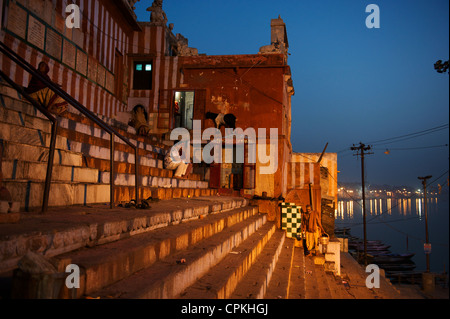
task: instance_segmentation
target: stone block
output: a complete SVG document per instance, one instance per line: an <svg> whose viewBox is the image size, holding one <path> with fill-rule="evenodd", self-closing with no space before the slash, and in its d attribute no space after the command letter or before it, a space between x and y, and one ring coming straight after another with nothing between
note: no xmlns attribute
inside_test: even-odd
<svg viewBox="0 0 450 319"><path fill-rule="evenodd" d="M334 253L325 253L325 261L334 261L335 259Z"/></svg>
<svg viewBox="0 0 450 319"><path fill-rule="evenodd" d="M165 189L166 195L166 199L172 199L173 197L173 189L171 188L167 188Z"/></svg>
<svg viewBox="0 0 450 319"><path fill-rule="evenodd" d="M335 268L336 267L334 262L330 261L326 261L324 264L324 270L328 272L332 272L334 273L336 271Z"/></svg>
<svg viewBox="0 0 450 319"><path fill-rule="evenodd" d="M325 263L325 258L321 256L315 256L314 259L314 264L317 265L324 265Z"/></svg>
<svg viewBox="0 0 450 319"><path fill-rule="evenodd" d="M10 202L10 211L8 212L12 213L16 213L20 212L20 202Z"/></svg>
<svg viewBox="0 0 450 319"><path fill-rule="evenodd" d="M181 198L182 196L182 189L178 188L174 188L173 191L173 198Z"/></svg>
<svg viewBox="0 0 450 319"><path fill-rule="evenodd" d="M0 214L0 224L10 224L19 222L21 217L20 213L9 213L7 214Z"/></svg>
<svg viewBox="0 0 450 319"><path fill-rule="evenodd" d="M10 206L9 202L5 201L0 201L0 214L8 214L9 212Z"/></svg>

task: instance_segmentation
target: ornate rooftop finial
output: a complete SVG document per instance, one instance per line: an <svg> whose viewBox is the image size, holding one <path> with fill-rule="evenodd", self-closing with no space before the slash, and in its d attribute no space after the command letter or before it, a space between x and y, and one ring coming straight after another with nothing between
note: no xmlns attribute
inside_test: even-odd
<svg viewBox="0 0 450 319"><path fill-rule="evenodd" d="M157 25L161 25L165 26L167 24L168 20L166 15L162 8L163 2L163 0L154 0L154 1L151 7L147 8L148 9L146 10L151 12L150 21L152 24Z"/></svg>
<svg viewBox="0 0 450 319"><path fill-rule="evenodd" d="M141 1L139 0L128 0L128 2L130 6L130 7L134 12L135 8L135 3Z"/></svg>
<svg viewBox="0 0 450 319"><path fill-rule="evenodd" d="M289 43L287 37L286 25L279 14L278 19L271 19L271 44L261 47L259 53L266 54L270 53L277 54L281 53L287 56L288 54Z"/></svg>

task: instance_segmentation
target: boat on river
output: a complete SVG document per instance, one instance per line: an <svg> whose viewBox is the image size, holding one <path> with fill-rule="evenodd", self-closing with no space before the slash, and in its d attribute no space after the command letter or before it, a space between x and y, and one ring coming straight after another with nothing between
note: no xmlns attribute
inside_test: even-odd
<svg viewBox="0 0 450 319"><path fill-rule="evenodd" d="M388 249L392 246L388 245L367 245L367 251L388 251ZM363 251L364 251L364 244L360 245L349 245L350 250L352 248L356 250Z"/></svg>
<svg viewBox="0 0 450 319"><path fill-rule="evenodd" d="M415 263L411 262L406 262L402 263L393 263L381 264L377 264L378 267L385 270L388 273L392 271L403 271L403 272L407 271L411 271L416 268L416 267Z"/></svg>
<svg viewBox="0 0 450 319"><path fill-rule="evenodd" d="M376 264L400 263L406 261L410 261L411 259L415 254L413 253L398 254L396 253L388 253L390 254L385 254L373 255L372 253L372 262Z"/></svg>

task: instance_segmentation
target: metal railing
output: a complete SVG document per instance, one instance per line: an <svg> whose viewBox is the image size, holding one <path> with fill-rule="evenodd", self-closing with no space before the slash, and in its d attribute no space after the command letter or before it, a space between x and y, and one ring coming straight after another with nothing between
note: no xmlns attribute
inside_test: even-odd
<svg viewBox="0 0 450 319"><path fill-rule="evenodd" d="M13 51L0 40L0 51L7 57L27 72L34 76L43 83L56 94L62 98L105 131L110 134L110 208L114 208L114 166L115 136L119 138L132 148L134 149L135 155L135 184L136 204L139 204L139 161L138 148L137 144L135 145L99 118L93 113L63 90L56 84L42 76L34 67ZM52 122L52 129L48 164L43 196L42 213L46 212L48 208L48 204L52 171L56 144L57 126L58 128L57 120L48 110L27 94L23 88L15 83L4 73L0 70L0 75L15 89Z"/></svg>

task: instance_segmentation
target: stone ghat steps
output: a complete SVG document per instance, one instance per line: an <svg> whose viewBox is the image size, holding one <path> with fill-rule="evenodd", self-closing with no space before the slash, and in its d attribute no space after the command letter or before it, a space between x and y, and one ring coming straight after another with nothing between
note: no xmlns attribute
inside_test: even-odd
<svg viewBox="0 0 450 319"><path fill-rule="evenodd" d="M254 243L255 238L259 237L258 243L263 240L276 226L272 223L267 223L267 215L256 215L228 228L223 231L184 250L173 254L147 268L137 272L130 276L106 288L93 293L91 297L126 299L174 299L199 279L207 274L213 267L221 262L234 250L243 245L247 245L249 240Z"/></svg>
<svg viewBox="0 0 450 319"><path fill-rule="evenodd" d="M0 122L7 126L3 129L4 133L0 131L0 135L4 135L4 139L19 143L49 147L50 141L51 124L44 116L25 100L20 99L17 92L7 86L0 84L0 99L3 108L0 108ZM110 135L85 117L74 113L68 113L58 118L59 128L58 126L57 147L60 150L75 151L81 153L86 157L109 161L110 155ZM115 128L132 143L139 146L140 166L163 169L163 159L170 147L161 143L157 138L136 136L134 128L104 116L98 116ZM115 141L115 161L121 161L134 165L134 150L116 136ZM202 180L199 174L193 174L191 179ZM72 111L78 113L74 108L68 107ZM174 175L171 170L168 175ZM18 134L13 134L9 132L18 132Z"/></svg>
<svg viewBox="0 0 450 319"><path fill-rule="evenodd" d="M12 160L9 159L2 162L2 168L3 178L7 180L45 180L47 169L47 163L43 162L19 161L18 159ZM85 167L81 167L65 165L54 165L52 173L52 181L66 181L84 183L95 183L99 182L99 170Z"/></svg>
<svg viewBox="0 0 450 319"><path fill-rule="evenodd" d="M174 171L165 169L158 168L158 167L145 166L139 165L139 174L142 175L167 178L187 179L183 177L174 177ZM102 172L110 172L110 161L91 157L84 155L82 165L84 167L91 168L95 168ZM115 173L124 174L134 174L135 170L135 164L133 163L115 162ZM203 181L202 174L197 174L191 173L188 180L192 180Z"/></svg>
<svg viewBox="0 0 450 319"><path fill-rule="evenodd" d="M26 209L39 207L38 190L42 190L45 179L49 152L51 126L49 121L29 103L21 98L12 88L0 83L0 123L0 137L3 141L3 160L6 164L2 166L4 181L14 189L14 201L21 202L21 209ZM59 123L52 180L56 185L52 186L56 194L62 195L61 200L51 201L50 205L58 204L62 206L73 204L103 203L109 200L107 185L110 181L110 136L83 116L73 113L68 113L63 117L58 118ZM154 139L137 137L128 125L103 117L105 121L115 125L125 135L130 138L130 142L137 143L139 150L140 191L143 199L151 197L156 188L173 188L173 192L164 190L152 198L165 199L173 198L169 193L174 193L176 198L187 196L209 196L210 191L200 192L194 190L198 188L206 190L210 184L203 179L204 174L192 174L187 178L178 178L173 176L173 172L163 168L163 159L169 146L163 145ZM116 137L114 158L116 163L114 183L116 187L115 199L126 203L135 197L133 187L135 183L135 155L133 149ZM177 189L188 189L184 193ZM71 106L70 111L77 112ZM73 194L74 198L65 198ZM89 185L97 182L97 186Z"/></svg>
<svg viewBox="0 0 450 319"><path fill-rule="evenodd" d="M109 184L76 183L53 181L50 186L49 206L56 206L85 205L97 203L108 203L110 199ZM5 180L2 181L4 186L9 191L14 202L20 202L20 207L22 211L31 211L42 208L44 185L44 181L22 180Z"/></svg>
<svg viewBox="0 0 450 319"><path fill-rule="evenodd" d="M232 299L261 299L266 298L268 287L272 279L274 271L279 260L280 256L286 237L285 231L277 229L260 254L255 260L254 264L241 280L229 298Z"/></svg>
<svg viewBox="0 0 450 319"><path fill-rule="evenodd" d="M344 285L338 285L339 278L334 276L331 272L326 272L323 265L315 265L313 257L305 257L303 247L295 247L295 239L286 239L280 251L279 261L274 268L272 278L267 288L266 294L264 296L265 299L348 299L352 297L346 293ZM242 297L252 299L254 296L244 296Z"/></svg>
<svg viewBox="0 0 450 319"><path fill-rule="evenodd" d="M2 125L0 132L0 138L17 145L18 150L14 150L13 159L30 160L27 153L31 150L33 154L38 154L37 158L44 160L48 159L48 150L50 143L50 123L43 119L24 113L5 108L0 108L0 121ZM59 123L68 129L59 127L56 142L57 153L73 152L71 154L82 154L85 161L80 165L87 165L91 168L97 168L102 171L109 170L110 151L109 146L110 135L100 129L73 121L63 117ZM140 159L140 173L144 175L173 178L173 171L163 169L163 158L167 151L161 148L135 140L129 139L133 143L138 143ZM115 161L128 165L127 172L134 172L134 151L121 140L116 137ZM190 174L189 180L204 180L200 174ZM20 103L32 108L28 103L14 100L16 104ZM8 101L7 97L3 97L3 101ZM28 152L21 152L22 148ZM4 104L10 106L11 102Z"/></svg>
<svg viewBox="0 0 450 319"><path fill-rule="evenodd" d="M80 183L98 183L109 184L110 180L110 172L101 171L86 167L81 167L65 165L53 165L52 181L62 181ZM19 161L18 159L12 160L9 159L2 162L2 171L4 180L30 180L45 181L47 169L47 162L41 162ZM139 176L139 185L143 187L168 187L179 188L208 188L208 183L204 181L154 176L147 174L143 174ZM114 185L119 186L135 186L135 175L126 173L115 173Z"/></svg>
<svg viewBox="0 0 450 319"><path fill-rule="evenodd" d="M189 222L162 228L111 243L90 248L84 248L77 251L61 255L55 258L65 265L76 264L82 269L81 274L80 287L77 291L77 298L94 293L158 262L173 254L183 251L203 241L211 239L217 234L227 230L239 223L243 223L247 220L254 220L258 214L258 208L249 206L215 214L203 215L201 219L197 219ZM61 297L68 298L73 296L66 288Z"/></svg>
<svg viewBox="0 0 450 319"><path fill-rule="evenodd" d="M277 252L284 241L285 231L276 230L276 224L268 222L255 233L232 251L218 264L214 267L205 275L181 293L178 297L184 299L244 299L242 295L250 295L261 300L264 297L266 285L270 282L271 276L271 270L277 262Z"/></svg>
<svg viewBox="0 0 450 319"><path fill-rule="evenodd" d="M46 127L46 132L50 132L51 125L45 116L37 110L16 91L0 78L0 104L7 109L14 110L20 113L20 117L13 117L24 123L30 127L35 127L29 120L35 118L39 119L45 124L40 127ZM162 154L166 151L170 149L172 142L163 140L156 136L145 137L136 135L136 131L134 128L116 120L99 114L94 114L110 126L115 128L121 134L129 139L133 144L137 141L150 145L158 152ZM105 138L109 138L106 132L101 132L103 130L83 115L69 104L68 113L66 113L59 119L61 127L73 129L76 126L87 134L94 134L97 138L102 136L98 134L104 134ZM81 125L85 125L84 129ZM124 143L120 141L118 143Z"/></svg>
<svg viewBox="0 0 450 319"><path fill-rule="evenodd" d="M347 253L341 253L341 276L335 275L333 271L327 271L326 267L320 263L315 263L315 257L305 257L303 247L294 247L295 239L286 239L281 250L277 263L274 268L273 274L264 297L266 299L381 299L385 298L392 299L396 299L403 298L389 282L386 278L380 277L380 283L381 285L379 289L368 289L365 282L368 274L364 272L364 269ZM240 298L253 298L253 295L244 295L245 289L242 294L232 296Z"/></svg>
<svg viewBox="0 0 450 319"><path fill-rule="evenodd" d="M298 265L293 264L294 240L286 237L279 252L278 261L273 269L271 279L266 289L264 296L265 299L287 299L289 296L289 290L301 290L304 281L298 282L295 281L301 278L296 273L299 269ZM246 291L241 291L238 297L241 298L253 299L259 293L259 289L254 292L254 288L247 293ZM257 282L258 278L253 281Z"/></svg>
<svg viewBox="0 0 450 319"><path fill-rule="evenodd" d="M110 203L110 184L75 182L52 181L50 188L49 206L91 205L98 203ZM10 180L4 179L3 184L10 193L13 202L20 202L20 209L23 211L33 211L41 208L45 183L43 181L29 180ZM175 198L191 198L203 196L211 196L216 195L217 191L209 188L189 187L189 185L179 185L184 187L161 187L139 186L139 198L144 200L149 199L167 200ZM134 186L119 186L114 187L115 204L127 203L136 198ZM186 181L190 183L203 183L194 181Z"/></svg>
<svg viewBox="0 0 450 319"><path fill-rule="evenodd" d="M6 123L1 123L0 138L18 146L19 148L24 147L42 149L48 151L50 144L50 134L38 130L26 128L17 125ZM70 140L63 136L58 135L56 139L56 146L57 152L70 152L104 160L110 160L110 151L109 147L99 146L95 143L99 142L87 136L86 143L79 142ZM139 158L139 164L143 166L154 167L163 169L163 160L155 158L154 154L147 151L141 150ZM135 153L131 152L131 148L126 147L130 149L130 152L118 150L116 149L114 153L114 160L118 162L135 163ZM14 154L18 159L27 160L27 154L19 151ZM7 154L4 156L12 156Z"/></svg>
<svg viewBox="0 0 450 319"><path fill-rule="evenodd" d="M44 215L26 215L13 227L7 224L0 224L0 274L15 269L19 260L29 251L51 257L62 255L86 247L94 247L133 237L140 234L150 233L155 230L162 229L157 238L164 238L166 232L177 231L171 226L183 223L190 226L178 229L185 229L185 235L180 237L182 241L186 237L205 236L208 230L208 224L221 226L235 224L238 220L251 215L255 215L257 211L252 207L247 208L248 201L242 198L224 197L213 196L186 200L180 199L173 199L168 201L151 203L151 208L147 209L122 208L118 207L113 209L98 205L90 207L78 207L74 206L66 207L62 210L54 207L50 208L49 213ZM202 221L206 216L211 217L207 222ZM196 223L191 225L191 221Z"/></svg>
<svg viewBox="0 0 450 319"><path fill-rule="evenodd" d="M51 124L46 117L32 106L28 101L5 95L0 93L0 102L3 107L0 112L0 119L2 122L16 125L26 128L39 130L43 133L51 134ZM109 147L110 134L105 131L84 116L72 113L66 113L58 118L58 125L59 133L74 140L74 137L86 140L91 144L93 140ZM138 145L141 154L145 151L149 152L156 157L164 156L169 149L169 146L160 144L157 139L135 135L134 128L127 126L131 132L118 128L124 126L125 124L97 115L105 122L113 127L133 144ZM116 146L129 148L122 139L115 138ZM6 88L0 84L0 92ZM73 108L69 107L72 112L79 112Z"/></svg>
<svg viewBox="0 0 450 319"><path fill-rule="evenodd" d="M1 168L5 179L16 179L20 178L20 174L25 178L39 180L45 180L49 150L47 147L25 144L4 140L3 143L3 160L6 166ZM54 167L55 177L52 176L52 180L77 181L73 175L72 170L85 176L80 182L100 182L109 183L110 172L103 169L109 169L110 165L109 160L104 160L104 163L87 161L85 156L77 152L67 150L55 149L54 166L68 166L55 168ZM193 174L186 178L181 178L173 177L173 172L159 167L151 167L154 163L152 159L141 158L140 159L141 165L139 166L141 174L139 183L143 186L164 187L181 187L189 181L193 181L198 183L190 183L191 187L199 187L204 188L208 186L208 182L202 181L199 174ZM115 170L115 181L118 185L131 186L135 185L134 164L117 162ZM88 173L92 176L88 177L84 173ZM30 170L30 167L37 171ZM145 166L141 164L149 164ZM96 166L97 163L100 167Z"/></svg>

